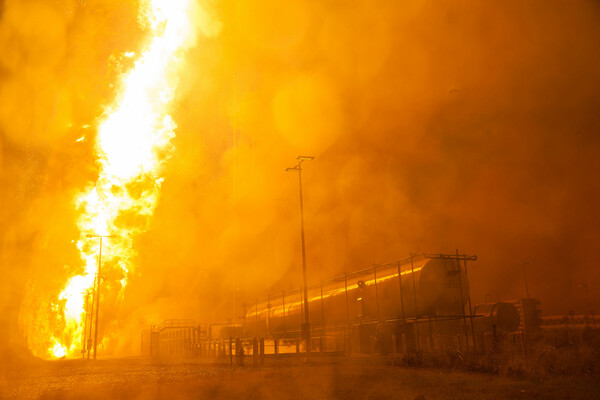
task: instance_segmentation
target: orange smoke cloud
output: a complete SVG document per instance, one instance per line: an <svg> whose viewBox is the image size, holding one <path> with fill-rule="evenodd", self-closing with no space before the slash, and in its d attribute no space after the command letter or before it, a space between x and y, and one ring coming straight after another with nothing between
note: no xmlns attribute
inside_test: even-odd
<svg viewBox="0 0 600 400"><path fill-rule="evenodd" d="M567 5L510 1L493 4L466 0L445 4L424 0L403 4L360 1L346 4L233 1L200 4L192 14L202 27L177 74L179 90L170 113L178 134L168 142L177 149L161 170L161 197L147 231L138 235L132 260L136 267L122 292L121 306L105 312L115 338L105 350L117 353L136 352L140 328L167 318L183 317L206 321L234 320L232 301L260 297L268 292L295 287L301 282L297 177L284 173L299 154L318 156L303 172L309 280L317 280L359 267L404 256L412 250L477 253L479 260L469 272L473 300L519 297L524 293L519 261L535 260L529 267L530 290L550 313L588 306L579 286L584 281L600 287L595 247L600 239L597 204L600 188L593 178L597 173L599 83L598 5L594 1L578 0ZM101 174L93 139L99 116L120 92L119 75L134 68L137 58L118 58L127 51L140 55L148 44L147 32L137 24L138 2L70 2L60 5L5 0L0 23L0 106L2 212L0 261L8 283L0 293L7 343L23 343L15 323L19 309L33 307L25 292L60 294L67 277L79 274L80 254L72 241L80 236L72 200ZM122 224L134 226L141 213L121 213ZM49 298L37 302L43 314L53 301ZM121 160L126 166L131 160L126 153ZM600 300L591 290L592 303Z"/></svg>

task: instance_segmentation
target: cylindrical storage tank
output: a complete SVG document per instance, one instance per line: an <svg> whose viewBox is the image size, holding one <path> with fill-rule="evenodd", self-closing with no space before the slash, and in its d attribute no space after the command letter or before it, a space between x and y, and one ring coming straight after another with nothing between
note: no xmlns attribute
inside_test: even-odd
<svg viewBox="0 0 600 400"><path fill-rule="evenodd" d="M475 305L473 309L474 319L474 326L476 333L481 334L485 332L491 332L495 330L499 333L516 331L520 324L520 314L516 307L512 304L501 302Z"/></svg>
<svg viewBox="0 0 600 400"><path fill-rule="evenodd" d="M457 260L441 258L430 258L416 255L412 260L367 269L338 278L323 285L311 286L308 294L311 329L318 329L323 327L340 326L350 323L397 318L410 318L426 316L460 316L469 297L469 287L466 274ZM250 306L247 310L246 317L248 332L252 334L261 333L276 335L286 332L297 331L303 319L302 292L296 291L284 296L271 296L269 302L259 302ZM399 270L401 275L401 285L399 281Z"/></svg>
<svg viewBox="0 0 600 400"><path fill-rule="evenodd" d="M416 272L418 283L418 294L420 294L424 308L418 307L418 315L432 315L441 316L462 315L465 306L469 299L469 286L467 277L460 262L450 259L444 259L434 258L432 259L427 259L418 275Z"/></svg>

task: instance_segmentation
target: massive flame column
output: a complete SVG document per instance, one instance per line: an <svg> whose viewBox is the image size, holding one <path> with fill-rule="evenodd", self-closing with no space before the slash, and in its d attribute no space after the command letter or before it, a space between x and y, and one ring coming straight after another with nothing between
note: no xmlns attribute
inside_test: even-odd
<svg viewBox="0 0 600 400"><path fill-rule="evenodd" d="M301 165L303 161L311 161L315 158L311 156L298 156L297 158L299 161L295 167L287 168L286 172L298 172L299 180L299 195L300 203L301 225L301 234L303 270L303 290L304 294L303 298L304 312L304 322L301 327L302 333L306 341L306 348L307 354L311 354L311 337L310 326L308 297L307 281L306 258L305 244L304 225L303 208L302 185L301 175L302 169Z"/></svg>
<svg viewBox="0 0 600 400"><path fill-rule="evenodd" d="M139 20L147 34L147 42L140 54L126 53L120 57L135 58L134 66L120 76L114 101L98 120L95 148L99 168L97 178L74 197L74 204L79 214L76 224L82 235L75 241L81 257L81 267L68 267L63 289L49 288L50 307L44 307L43 296L32 287L31 300L23 314L30 348L34 354L46 358L72 356L81 347L85 332L86 311L84 307L86 292L95 287L96 318L94 352L95 357L98 344L98 331L100 268L97 257L101 251L95 242L95 238L106 238L110 232L122 239L110 248L110 255L102 267L110 269L111 273L105 277L110 290L110 296L103 297L103 309L109 309L111 315L116 315L130 277L135 269L136 250L134 244L136 237L150 229L151 220L158 203L162 180L162 169L175 147L171 143L177 126L170 113L177 89L184 51L194 45L195 29L192 22L198 22L199 4L193 0L145 0L139 2ZM116 341L122 338L113 330L107 329L104 338ZM87 238L86 233L97 233Z"/></svg>

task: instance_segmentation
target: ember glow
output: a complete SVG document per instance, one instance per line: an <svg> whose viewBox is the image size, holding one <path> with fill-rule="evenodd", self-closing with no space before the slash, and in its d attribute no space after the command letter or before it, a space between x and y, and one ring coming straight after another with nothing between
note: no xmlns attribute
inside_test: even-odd
<svg viewBox="0 0 600 400"><path fill-rule="evenodd" d="M100 239L86 235L112 235L103 241L100 295L101 305L104 300L114 307L118 304L133 268L132 258L135 254L133 243L137 235L147 230L158 201L162 179L160 175L160 167L170 155L172 148L170 144L176 125L167 110L174 97L177 84L177 74L181 60L181 53L193 33L189 17L191 4L189 0L150 0L140 5L140 19L152 37L151 43L137 59L133 68L122 76L121 90L115 102L101 119L97 128L97 156L100 166L98 179L75 198L74 203L80 213L77 223L81 236L75 242L83 263L82 274L68 278L61 293L51 303L48 317L26 327L30 349L38 356L47 358L79 355L84 346L86 293L93 293L100 249ZM127 52L121 56L131 58L136 56ZM98 340L101 348L102 332Z"/></svg>

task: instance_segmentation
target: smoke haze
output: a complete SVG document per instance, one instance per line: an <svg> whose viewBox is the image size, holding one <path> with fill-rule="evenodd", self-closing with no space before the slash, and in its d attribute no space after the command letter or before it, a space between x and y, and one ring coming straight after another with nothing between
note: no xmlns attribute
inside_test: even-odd
<svg viewBox="0 0 600 400"><path fill-rule="evenodd" d="M600 181L600 3L591 0L482 2L462 0L446 4L434 1L384 2L355 1L347 2L203 1L198 11L202 27L195 46L188 51L173 116L178 126L174 152L164 171L161 198L149 231L135 240L136 264L119 308L103 310L104 330L113 332L106 351L123 354L138 352L140 329L168 318L193 318L199 321L225 321L232 316L235 281L236 317L240 316L242 302L301 285L300 225L297 175L285 172L300 154L317 157L302 165L308 274L311 281L407 256L411 251L476 253L480 259L469 267L473 302L524 297L522 262L533 262L526 266L530 295L541 299L544 313L584 312L599 305ZM137 2L4 0L0 5L0 273L0 345L25 346L23 338L34 322L19 310L46 307L80 262L73 240L79 238L73 195L95 180L98 168L93 148L97 120L115 96L114 84L128 65L121 65L117 54L138 51L144 44L144 29L138 25ZM589 301L580 285L590 284Z"/></svg>

